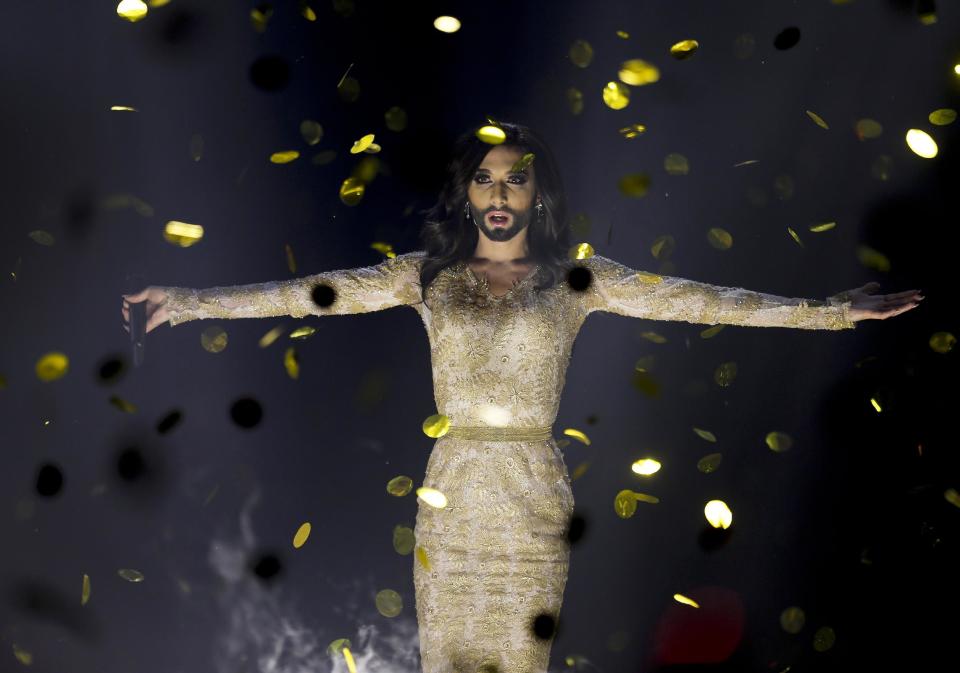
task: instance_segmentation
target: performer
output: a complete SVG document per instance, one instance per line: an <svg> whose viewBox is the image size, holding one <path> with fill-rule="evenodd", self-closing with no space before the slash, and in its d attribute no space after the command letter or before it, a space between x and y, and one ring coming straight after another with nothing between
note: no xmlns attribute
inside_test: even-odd
<svg viewBox="0 0 960 673"><path fill-rule="evenodd" d="M418 498L415 543L426 551L429 568L414 554L413 565L422 666L425 673L475 672L530 673L547 671L554 622L558 619L568 572L569 548L567 529L574 504L567 468L552 432L574 339L587 316L596 310L655 320L828 330L852 329L858 320L887 318L915 307L922 298L917 290L877 296L875 282L822 300L785 297L638 271L599 255L572 261L562 181L548 147L525 126L503 123L506 141L491 147L470 131L457 139L448 179L420 234L424 250L402 254L373 266L324 272L297 279L206 289L152 286L125 298L131 302L147 301L148 331L167 321L174 326L194 319L356 314L409 305L421 315L430 343L436 409L450 419L451 429L434 443L423 484L445 494L448 506L438 509Z"/></svg>

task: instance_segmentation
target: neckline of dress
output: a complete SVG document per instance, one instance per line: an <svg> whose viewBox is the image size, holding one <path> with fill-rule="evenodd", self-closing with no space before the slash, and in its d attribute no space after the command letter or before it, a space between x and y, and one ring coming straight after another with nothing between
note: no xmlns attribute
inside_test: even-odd
<svg viewBox="0 0 960 673"><path fill-rule="evenodd" d="M494 300L501 300L512 294L515 290L522 286L534 276L540 268L540 264L534 264L533 267L526 276L514 282L512 286L502 295L493 294L489 285L489 281L485 276L482 278L477 275L466 260L462 260L460 263L472 280L475 286L481 287L487 297Z"/></svg>

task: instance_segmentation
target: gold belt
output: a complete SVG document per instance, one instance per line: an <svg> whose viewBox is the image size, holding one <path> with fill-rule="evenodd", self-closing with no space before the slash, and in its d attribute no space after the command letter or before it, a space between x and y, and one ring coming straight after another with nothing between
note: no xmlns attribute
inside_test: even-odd
<svg viewBox="0 0 960 673"><path fill-rule="evenodd" d="M552 427L506 427L484 426L450 426L445 436L449 436L467 439L498 441L529 441L550 439L552 435Z"/></svg>

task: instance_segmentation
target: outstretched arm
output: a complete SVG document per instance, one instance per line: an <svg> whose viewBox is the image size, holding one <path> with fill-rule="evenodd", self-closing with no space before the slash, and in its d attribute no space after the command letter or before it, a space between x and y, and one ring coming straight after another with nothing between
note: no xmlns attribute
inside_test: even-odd
<svg viewBox="0 0 960 673"><path fill-rule="evenodd" d="M592 281L586 292L587 313L597 310L616 313L621 315L659 320L677 320L695 323L838 330L856 328L849 314L851 300L835 296L822 300L784 297L732 287L717 286L682 278L637 271L602 256L595 256L582 261L592 274Z"/></svg>
<svg viewBox="0 0 960 673"><path fill-rule="evenodd" d="M218 318L226 319L283 316L302 317L309 315L336 315L371 312L419 302L419 261L425 256L421 250L385 260L377 265L358 268L329 271L295 279L243 285L197 289L177 287L162 287L169 297L165 304L171 326L197 319ZM333 302L323 307L314 300L314 287L325 285L332 289Z"/></svg>

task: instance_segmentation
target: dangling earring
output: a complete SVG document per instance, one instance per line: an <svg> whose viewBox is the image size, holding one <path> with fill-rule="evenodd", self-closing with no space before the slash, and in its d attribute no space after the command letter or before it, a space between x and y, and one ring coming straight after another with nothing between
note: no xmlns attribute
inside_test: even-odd
<svg viewBox="0 0 960 673"><path fill-rule="evenodd" d="M469 220L470 218L469 201L465 201L464 212L464 219L465 219Z"/></svg>
<svg viewBox="0 0 960 673"><path fill-rule="evenodd" d="M538 201L536 205L538 219L542 219L544 214L544 208L542 202Z"/></svg>

